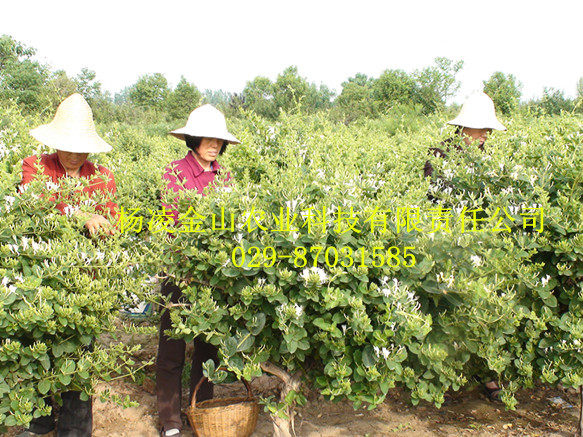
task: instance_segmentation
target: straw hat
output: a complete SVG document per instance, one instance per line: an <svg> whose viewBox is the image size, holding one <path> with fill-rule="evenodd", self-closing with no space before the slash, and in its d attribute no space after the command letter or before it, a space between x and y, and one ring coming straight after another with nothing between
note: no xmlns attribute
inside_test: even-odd
<svg viewBox="0 0 583 437"><path fill-rule="evenodd" d="M465 127L479 129L487 129L506 130L506 128L496 117L494 104L491 98L483 92L476 92L469 96L463 106L458 116L454 119L448 122L448 124Z"/></svg>
<svg viewBox="0 0 583 437"><path fill-rule="evenodd" d="M229 132L228 132L224 115L220 111L210 104L206 104L194 110L190 114L186 125L182 128L170 132L170 134L184 141L186 135L198 137L215 138L221 139L233 144L238 144L241 142Z"/></svg>
<svg viewBox="0 0 583 437"><path fill-rule="evenodd" d="M58 107L54 118L50 123L43 125L31 130L30 134L40 142L50 147L63 151L81 153L99 153L111 151L112 147L101 138L96 132L91 108L81 94L75 93L64 100Z"/></svg>

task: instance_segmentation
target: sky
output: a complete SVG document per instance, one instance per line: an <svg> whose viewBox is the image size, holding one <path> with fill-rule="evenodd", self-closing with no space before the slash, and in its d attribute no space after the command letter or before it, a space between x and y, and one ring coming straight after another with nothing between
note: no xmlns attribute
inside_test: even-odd
<svg viewBox="0 0 583 437"><path fill-rule="evenodd" d="M483 81L496 71L512 74L522 83L523 99L540 97L545 86L563 90L568 97L575 97L577 80L583 76L583 0L491 0L487 2L470 0L347 1L309 0L281 1L273 0L155 1L102 0L98 2L27 0L4 2L0 10L0 32L37 49L38 59L75 76L84 66L94 70L104 89L114 93L134 83L142 74L163 73L173 87L183 75L200 89L220 89L239 93L247 82L258 76L265 76L273 80L288 66L297 65L300 75L317 84L324 84L339 92L344 81L360 72L376 78L386 69L401 69L409 72L431 65L435 57L441 56L464 61L464 67L457 77L463 84L453 101L459 104L470 93L481 88Z"/></svg>

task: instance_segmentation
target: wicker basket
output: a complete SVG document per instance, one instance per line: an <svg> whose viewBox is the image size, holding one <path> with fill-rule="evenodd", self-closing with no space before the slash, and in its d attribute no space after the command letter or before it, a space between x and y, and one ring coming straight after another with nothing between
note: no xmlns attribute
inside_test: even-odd
<svg viewBox="0 0 583 437"><path fill-rule="evenodd" d="M201 385L207 378L203 376L194 389L191 406L187 409L187 417L196 436L201 437L247 437L251 435L256 427L259 410L258 402L252 393L251 386L246 380L242 380L247 389L247 397L233 397L207 400L199 403L196 402L196 394Z"/></svg>

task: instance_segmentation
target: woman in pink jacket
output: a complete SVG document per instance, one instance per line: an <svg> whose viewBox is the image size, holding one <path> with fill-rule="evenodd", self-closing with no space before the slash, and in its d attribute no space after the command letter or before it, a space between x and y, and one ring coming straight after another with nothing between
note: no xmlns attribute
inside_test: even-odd
<svg viewBox="0 0 583 437"><path fill-rule="evenodd" d="M197 190L201 195L205 195L204 190L213 181L222 168L215 159L225 151L227 144L238 144L239 140L228 132L223 114L211 105L207 104L196 109L190 114L186 127L170 132L170 134L184 141L189 150L184 158L174 162L167 168L164 176L168 189L177 192L184 189ZM158 413L162 436L180 436L182 427L181 414L181 378L185 357L185 344L184 340L170 339L164 334L165 330L171 329L171 322L168 310L162 313L159 340L159 345L156 364ZM217 360L217 348L197 338L194 341L194 352L191 370L190 387L190 398L191 400L194 388L202 377L202 364L209 359ZM181 295L180 288L167 279L162 286L162 294L171 297L171 302L178 302ZM212 398L213 394L213 385L207 381L197 391L197 402ZM174 211L175 220L178 212Z"/></svg>

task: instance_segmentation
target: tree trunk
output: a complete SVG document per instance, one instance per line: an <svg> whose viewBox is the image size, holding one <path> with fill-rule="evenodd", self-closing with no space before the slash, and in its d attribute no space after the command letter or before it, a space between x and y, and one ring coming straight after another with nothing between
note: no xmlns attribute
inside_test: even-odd
<svg viewBox="0 0 583 437"><path fill-rule="evenodd" d="M264 372L270 373L278 377L283 383L283 387L280 393L280 401L283 402L290 391L298 391L300 387L300 373L298 372L292 376L284 370L273 364L268 362L260 364ZM295 422L294 424L295 412L292 406L288 406L285 411L288 419L272 415L271 417L274 427L274 437L290 437L295 436Z"/></svg>

